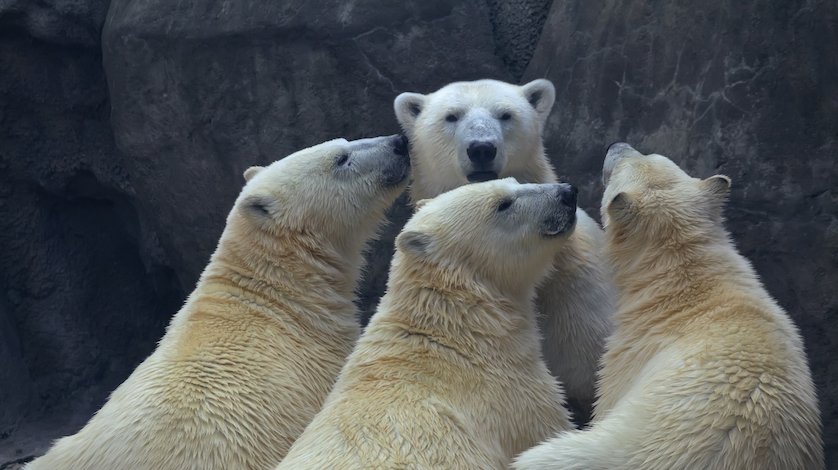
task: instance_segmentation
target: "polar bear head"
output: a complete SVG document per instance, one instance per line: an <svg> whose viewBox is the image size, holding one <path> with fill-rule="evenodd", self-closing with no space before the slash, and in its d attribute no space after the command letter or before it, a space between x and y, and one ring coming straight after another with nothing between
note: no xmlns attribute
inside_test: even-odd
<svg viewBox="0 0 838 470"><path fill-rule="evenodd" d="M406 140L402 135L351 141L336 139L299 151L266 167L250 167L244 174L247 183L238 198L228 220L228 226L235 226L238 235L244 230L248 236L240 238L251 244L262 244L265 249L278 244L277 240L291 236L315 245L307 248L326 251L333 250L360 266L360 253L366 240L373 236L386 210L406 187L410 170L410 164Z"/></svg>
<svg viewBox="0 0 838 470"><path fill-rule="evenodd" d="M418 203L418 211L408 222L396 240L397 252L393 265L406 263L431 273L442 273L452 285L460 282L486 284L505 294L531 296L536 284L552 263L553 256L574 229L576 221L576 188L566 184L519 184L512 178L463 186L430 200L423 200Z"/></svg>
<svg viewBox="0 0 838 470"><path fill-rule="evenodd" d="M432 197L465 184L512 176L521 182L552 183L556 180L544 154L541 134L555 100L555 91L552 83L544 79L537 79L523 86L518 86L494 80L452 83L431 94L402 93L395 99L394 106L397 119L410 140L412 157L414 161L414 182L411 188L411 195L414 201Z"/></svg>
<svg viewBox="0 0 838 470"><path fill-rule="evenodd" d="M603 224L613 248L623 249L635 253L643 252L640 246L665 247L683 247L696 241L706 241L715 237L727 238L722 225L722 209L728 195L731 179L722 175L715 175L703 180L692 178L667 157L656 154L644 155L624 143L615 143L609 147L603 167L603 181L605 189L601 206Z"/></svg>

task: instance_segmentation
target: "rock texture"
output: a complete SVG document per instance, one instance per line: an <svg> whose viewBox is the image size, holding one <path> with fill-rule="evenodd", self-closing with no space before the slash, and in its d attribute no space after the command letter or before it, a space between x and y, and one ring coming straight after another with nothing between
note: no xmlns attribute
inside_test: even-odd
<svg viewBox="0 0 838 470"><path fill-rule="evenodd" d="M644 151L667 154L695 174L727 173L735 183L727 215L736 241L803 332L821 398L829 462L838 466L838 371L835 366L838 310L838 118L837 5L829 2L730 3L719 0L686 3L523 0L304 1L130 0L0 0L0 427L0 468L44 451L50 440L77 430L154 347L168 321L190 291L213 250L247 167L271 162L301 148L340 136L351 139L398 132L391 101L402 91L430 92L449 82L487 77L516 82L545 76L557 85L557 102L546 133L548 150L562 178L581 187L580 202L596 214L601 192L599 173L607 144L621 139ZM359 293L359 306L366 320L383 292L394 237L410 213L402 199L390 212L391 223L369 250L370 267Z"/></svg>
<svg viewBox="0 0 838 470"><path fill-rule="evenodd" d="M155 268L143 265L137 249L140 230L131 201L131 184L116 157L99 38L108 5L104 2L0 2L0 242L0 463L25 458L33 452L43 451L50 440L83 424L113 389L154 346L183 294L167 287L166 277L172 268Z"/></svg>

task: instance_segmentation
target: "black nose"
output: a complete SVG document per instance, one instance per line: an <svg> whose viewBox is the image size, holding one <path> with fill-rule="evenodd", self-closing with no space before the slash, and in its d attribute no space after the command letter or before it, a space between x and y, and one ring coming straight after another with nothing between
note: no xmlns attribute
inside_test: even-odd
<svg viewBox="0 0 838 470"><path fill-rule="evenodd" d="M485 167L486 165L494 160L497 151L494 145L488 142L477 141L471 143L467 149L467 153L470 160L481 167Z"/></svg>
<svg viewBox="0 0 838 470"><path fill-rule="evenodd" d="M402 135L396 135L393 140L393 145L394 153L400 156L404 156L408 154L408 141L406 136Z"/></svg>
<svg viewBox="0 0 838 470"><path fill-rule="evenodd" d="M577 199L578 189L571 185L565 183L559 185L558 193L558 197L563 204L569 207L575 207L577 203Z"/></svg>

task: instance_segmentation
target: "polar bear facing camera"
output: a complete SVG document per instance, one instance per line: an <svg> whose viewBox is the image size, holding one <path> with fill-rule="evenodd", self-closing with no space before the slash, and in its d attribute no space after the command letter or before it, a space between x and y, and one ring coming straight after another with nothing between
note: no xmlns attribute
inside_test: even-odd
<svg viewBox="0 0 838 470"><path fill-rule="evenodd" d="M513 177L520 183L556 183L556 177L546 156L542 140L542 132L555 100L555 89L548 80L539 79L522 86L491 80L452 83L431 94L403 93L396 98L394 106L397 119L410 140L414 180L409 190L414 201L432 197L466 184L498 178ZM614 292L610 269L603 258L604 236L597 223L582 210L577 209L577 229L554 259L555 271L538 290L537 303L544 355L551 372L564 383L569 402L579 422L586 421L595 396L596 374L606 338L613 328Z"/></svg>
<svg viewBox="0 0 838 470"><path fill-rule="evenodd" d="M824 466L818 406L800 335L789 317L766 292L749 262L738 253L723 225L722 210L731 181L721 174L702 180L692 178L661 154L643 155L624 143L610 146L602 172L606 186L601 211L620 294L615 333L608 341L593 424L588 430L565 433L522 454L513 466L517 469L594 470L616 469L673 470L823 470Z"/></svg>
<svg viewBox="0 0 838 470"><path fill-rule="evenodd" d="M27 470L96 470L273 469L321 406L359 335L353 294L362 261L361 251L383 218L384 213L406 186L410 167L406 141L401 135L348 142L340 138L293 154L265 168L253 167L245 172L246 183L228 217L218 245L195 290L173 318L156 350L112 394L108 401L79 433L59 440L46 455L28 464Z"/></svg>
<svg viewBox="0 0 838 470"><path fill-rule="evenodd" d="M521 87L494 80L452 83L432 94L402 93L395 99L394 106L397 119L409 137L413 162L413 183L410 189L412 201L430 198L466 184L514 176L519 182L554 183L556 179L551 166L544 153L541 134L555 100L555 91L551 81L539 79Z"/></svg>
<svg viewBox="0 0 838 470"><path fill-rule="evenodd" d="M566 243L574 228L576 190L567 184L521 185L509 179L464 186L422 204L398 237L386 293L322 409L292 448L278 469L439 469L506 469L512 457L557 432L572 428L563 404L561 387L550 374L541 358L532 302L537 281L549 270L553 253Z"/></svg>

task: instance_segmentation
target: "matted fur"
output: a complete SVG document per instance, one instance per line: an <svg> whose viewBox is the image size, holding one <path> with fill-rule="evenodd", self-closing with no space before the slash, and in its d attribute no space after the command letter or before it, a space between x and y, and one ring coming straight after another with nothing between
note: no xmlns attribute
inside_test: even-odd
<svg viewBox="0 0 838 470"><path fill-rule="evenodd" d="M561 389L542 361L532 305L535 283L547 272L552 253L566 242L568 233L548 240L540 233L541 219L560 210L554 194L559 185L519 185L511 179L466 186L423 204L398 237L386 294L322 409L277 469L505 469L513 455L570 426ZM519 195L508 215L507 223L495 225L497 201ZM568 209L556 224L572 231L572 212ZM496 240L490 247L485 240Z"/></svg>
<svg viewBox="0 0 838 470"><path fill-rule="evenodd" d="M465 173L470 169L466 148L474 140L491 141L497 148L496 168L500 178L513 177L520 183L553 183L557 181L543 146L542 133L555 99L555 89L548 80L538 79L520 87L494 80L452 83L431 94L403 93L396 98L394 105L396 115L410 142L414 174L410 190L413 201L434 197L444 192L469 183ZM582 209L577 209L578 224L573 236L555 257L554 272L538 291L536 306L539 316L539 326L544 338L542 348L549 370L564 383L569 402L581 421L586 420L595 396L596 375L606 338L612 332L615 296L611 271L602 255L605 242L602 230ZM457 118L455 122L447 121L449 114Z"/></svg>
<svg viewBox="0 0 838 470"><path fill-rule="evenodd" d="M616 333L609 340L600 379L593 426L587 430L565 433L520 455L513 467L519 470L680 470L820 470L824 465L817 400L798 329L762 286L750 263L738 253L723 225L722 208L730 182L724 175L702 180L691 178L665 156L640 154L624 143L610 147L603 172L607 184L601 208L619 292Z"/></svg>
<svg viewBox="0 0 838 470"><path fill-rule="evenodd" d="M79 433L59 440L46 455L27 465L27 470L117 470L193 470L270 469L278 463L320 407L359 336L353 299L364 242L373 234L385 211L407 184L385 181L381 168L407 171L406 157L393 155L393 137L350 142L340 139L301 151L265 168L253 167L244 174L249 181L237 199L217 248L194 291L172 321L154 353L139 366ZM335 161L345 154L356 164L352 170L337 169Z"/></svg>

